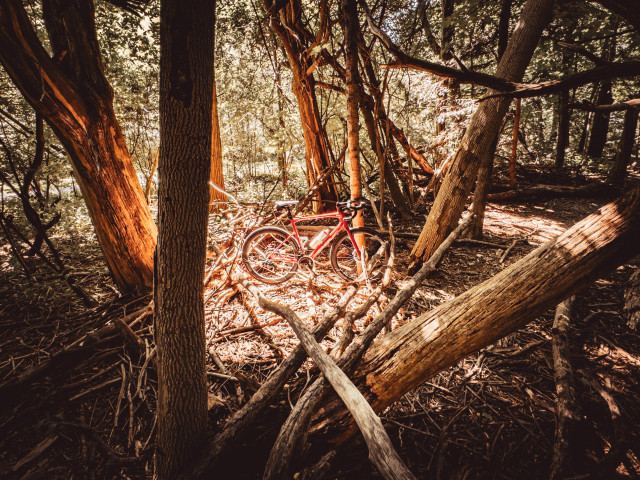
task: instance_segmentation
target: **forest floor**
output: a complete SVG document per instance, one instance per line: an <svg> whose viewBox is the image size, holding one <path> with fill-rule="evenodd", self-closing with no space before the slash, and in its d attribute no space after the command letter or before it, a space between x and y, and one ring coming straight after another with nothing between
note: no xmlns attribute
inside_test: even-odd
<svg viewBox="0 0 640 480"><path fill-rule="evenodd" d="M37 273L30 281L10 257L9 248L0 249L0 478L19 479L54 478L151 478L155 425L156 381L150 298L118 298L99 259L100 253L94 244L57 238L60 246L83 254L66 257L74 269L76 281L99 302L97 307L86 308L60 279ZM551 348L553 314L552 310L524 328L442 372L380 414L400 454L418 478L457 479L506 478L548 478L553 451L556 399ZM640 466L640 332L628 328L623 313L623 290L630 275L640 267L636 260L600 279L577 295L571 326L571 361L576 372L577 392L583 418L580 443L576 445L577 478L639 478ZM205 298L211 431L218 431L233 412L237 411L298 342L287 322L261 310L247 292L230 282L225 270L212 268L216 255L210 254ZM502 248L456 243L449 249L441 263L392 321L393 329L492 276L609 201L604 198L555 198L488 205L484 239ZM219 478L258 478L279 427L277 420L285 418L314 368L308 362L258 426L227 456L228 464ZM296 277L281 285L258 285L264 296L292 307L310 328L340 296L345 287L329 269L321 266L315 279ZM366 447L358 436L342 448L327 478L380 478L368 462ZM378 304L355 326L361 329L406 282L407 257L413 240L398 237L393 281ZM395 232L418 233L425 219L419 214L410 222L395 222ZM342 334L339 322L322 343L329 348ZM362 285L349 309L366 298L372 287ZM617 463L602 460L621 450ZM124 319L134 333L119 325L117 319Z"/></svg>

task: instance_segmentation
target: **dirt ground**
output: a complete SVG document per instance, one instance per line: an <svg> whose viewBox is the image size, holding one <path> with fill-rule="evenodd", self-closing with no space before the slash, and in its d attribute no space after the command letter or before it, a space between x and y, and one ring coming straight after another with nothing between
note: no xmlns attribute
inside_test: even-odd
<svg viewBox="0 0 640 480"><path fill-rule="evenodd" d="M86 244L83 256L70 258L79 283L99 301L98 307L85 308L59 278L26 279L6 248L0 251L0 428L0 478L19 479L54 478L151 478L156 392L152 313L147 310L150 298L119 298L110 286L95 245ZM382 421L404 460L418 478L457 479L507 478L530 479L548 477L554 442L556 398L551 347L553 314L552 310L514 334L449 368L381 413ZM574 478L638 478L640 473L640 345L638 332L627 327L623 313L623 290L628 279L640 266L634 262L621 266L577 295L571 326L570 344L583 423L575 458L580 462ZM226 419L243 404L298 342L291 329L274 315L263 312L246 292L230 286L224 270L214 270L215 256L208 259L206 302L206 328L209 351L210 418L212 431L222 428ZM501 247L455 243L439 266L392 321L393 328L482 282L606 203L604 198L553 199L489 205L485 226L485 240ZM299 277L277 286L258 285L265 296L292 307L310 328L339 298L344 286L327 266L319 265L315 279ZM256 429L228 457L220 478L258 478L279 424L275 421L286 417L300 389L287 389ZM366 447L358 437L341 448L327 478L379 478L368 462ZM406 282L407 257L413 240L399 237L396 247L397 256L393 282L382 299L356 326L362 328ZM104 325L124 317L142 343L117 328L104 333ZM425 220L420 214L410 222L396 222L397 232L417 233ZM314 368L308 363L288 385L304 384ZM340 322L322 343L328 348L342 336ZM372 287L362 286L349 309L363 301ZM68 346L83 338L85 343L69 353ZM503 258L506 248L516 241L514 248Z"/></svg>

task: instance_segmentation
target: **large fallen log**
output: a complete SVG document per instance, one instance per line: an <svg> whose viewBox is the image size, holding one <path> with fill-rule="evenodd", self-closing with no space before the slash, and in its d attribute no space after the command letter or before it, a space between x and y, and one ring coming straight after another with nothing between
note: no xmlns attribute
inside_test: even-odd
<svg viewBox="0 0 640 480"><path fill-rule="evenodd" d="M546 185L541 184L518 189L501 192L491 193L488 196L488 202L499 202L538 198L575 197L585 197L615 195L616 189L610 185L602 183L590 183L580 186Z"/></svg>
<svg viewBox="0 0 640 480"><path fill-rule="evenodd" d="M604 274L640 252L640 188L636 188L623 197L607 205L492 278L472 288L455 299L432 310L385 336L371 347L353 376L354 382L376 411L380 411L439 372L480 349L515 331ZM351 422L338 402L330 400L315 415L314 433L328 433L324 439L335 445L342 442L354 432Z"/></svg>

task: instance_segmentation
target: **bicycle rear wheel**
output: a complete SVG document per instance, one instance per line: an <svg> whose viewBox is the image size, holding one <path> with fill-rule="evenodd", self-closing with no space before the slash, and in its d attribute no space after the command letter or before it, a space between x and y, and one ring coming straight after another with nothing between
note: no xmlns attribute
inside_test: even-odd
<svg viewBox="0 0 640 480"><path fill-rule="evenodd" d="M374 229L364 228L350 229L357 241L364 239L365 248L360 249L364 258L359 257L346 231L341 232L332 243L330 255L333 269L339 276L348 281L361 281L367 278L371 281L379 280L382 276L388 259L389 253L388 243Z"/></svg>
<svg viewBox="0 0 640 480"><path fill-rule="evenodd" d="M242 251L242 261L249 274L254 278L265 283L274 284L284 282L294 275L298 267L298 260L300 256L300 250L296 242L286 230L270 226L257 229L246 237Z"/></svg>

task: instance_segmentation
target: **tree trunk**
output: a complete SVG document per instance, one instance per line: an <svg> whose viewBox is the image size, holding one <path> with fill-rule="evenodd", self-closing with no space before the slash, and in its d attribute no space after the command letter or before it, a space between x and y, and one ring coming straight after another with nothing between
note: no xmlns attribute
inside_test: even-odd
<svg viewBox="0 0 640 480"><path fill-rule="evenodd" d="M212 137L211 154L211 171L209 181L218 188L217 189L210 185L209 187L210 193L210 200L209 211L214 212L218 210L219 206L216 202L225 202L227 199L225 194L220 191L225 189L222 156L222 150L217 103L217 96L215 76L215 66L214 64L213 85L212 110L212 128L211 133ZM214 22L212 26L215 46L215 31L217 18L216 15L216 2L214 1L212 6L213 10Z"/></svg>
<svg viewBox="0 0 640 480"><path fill-rule="evenodd" d="M625 111L623 132L613 166L609 174L607 182L617 188L622 188L627 174L627 167L630 161L631 156L636 137L635 133L637 129L639 110L636 108L631 108Z"/></svg>
<svg viewBox="0 0 640 480"><path fill-rule="evenodd" d="M100 51L95 31L93 2L50 0L43 2L43 14L53 53L52 59L43 47L20 0L0 0L0 61L24 97L49 124L68 152L76 179L82 191L97 237L114 280L122 291L152 285L153 257L157 231L136 174L112 105L113 92L104 75Z"/></svg>
<svg viewBox="0 0 640 480"><path fill-rule="evenodd" d="M176 0L162 0L161 7L160 134L161 138L159 169L159 234L155 291L156 318L156 341L158 352L158 424L155 463L155 477L161 480L174 478L188 467L206 441L207 413L207 397L205 369L205 340L203 291L208 209L210 196L208 181L210 177L212 141L212 116L214 84L214 67L213 10L208 0L191 0L187 3Z"/></svg>
<svg viewBox="0 0 640 480"><path fill-rule="evenodd" d="M487 152L487 158L483 160L480 166L473 198L472 214L474 215L468 236L470 239L481 239L483 236L483 227L486 207L488 195L491 187L491 179L493 171L494 158L499 138L499 133Z"/></svg>
<svg viewBox="0 0 640 480"><path fill-rule="evenodd" d="M376 411L380 411L439 372L480 349L515 331L601 276L640 252L640 188L636 188L624 197L605 206L490 279L472 288L451 301L441 305L383 337L364 355L359 368L351 377L370 402ZM351 423L342 406L334 401L326 402L316 417L315 430L325 432L331 427L329 438L337 444L354 431L351 427L345 436L344 430ZM332 427L338 427L339 434Z"/></svg>
<svg viewBox="0 0 640 480"><path fill-rule="evenodd" d="M587 154L592 157L598 158L602 156L603 151L606 144L610 118L610 112L596 111L593 116L593 122L591 128L591 133L587 150ZM609 105L614 101L611 92L611 81L606 81L601 84L597 100L597 105Z"/></svg>
<svg viewBox="0 0 640 480"><path fill-rule="evenodd" d="M350 192L351 200L356 200L362 197L362 193L359 136L360 129L358 107L359 107L361 78L358 69L358 35L359 27L356 0L341 0L342 18L343 25L346 72L347 100L347 153L350 171ZM364 220L361 209L353 219L353 227L364 227Z"/></svg>
<svg viewBox="0 0 640 480"><path fill-rule="evenodd" d="M471 120L449 172L443 182L421 234L411 253L412 262L417 263L423 261L429 257L446 237L460 217L476 177L481 158L485 157L500 128L504 116L511 100L502 98L491 98L480 105ZM520 81L522 78L543 30L551 18L554 2L550 0L527 0L523 8L520 21L516 27L505 52L498 65L496 75L511 81Z"/></svg>
<svg viewBox="0 0 640 480"><path fill-rule="evenodd" d="M516 178L515 174L516 170L517 152L518 137L520 120L521 104L521 99L516 99L516 106L514 118L512 141L512 147L510 159L510 177L509 186L513 188L516 184Z"/></svg>
<svg viewBox="0 0 640 480"><path fill-rule="evenodd" d="M569 99L569 90L563 90L560 94L558 100L558 134L556 150L555 166L559 168L564 167L565 154L566 148L569 142L570 112L568 107Z"/></svg>
<svg viewBox="0 0 640 480"><path fill-rule="evenodd" d="M308 73L312 60L300 42L300 36L295 33L301 22L301 5L299 0L291 0L279 13L270 15L270 25L279 37L285 49L292 72L292 89L297 98L305 142L306 160L308 176L307 181L309 186L313 184L322 172L331 166L327 135L323 124L321 120L315 92L315 80L312 73ZM338 198L338 193L334 183L330 181L322 185L318 191L318 199L316 205L316 210L321 209L324 202L335 202ZM277 7L272 0L264 0L265 7L268 13Z"/></svg>

